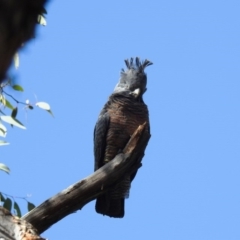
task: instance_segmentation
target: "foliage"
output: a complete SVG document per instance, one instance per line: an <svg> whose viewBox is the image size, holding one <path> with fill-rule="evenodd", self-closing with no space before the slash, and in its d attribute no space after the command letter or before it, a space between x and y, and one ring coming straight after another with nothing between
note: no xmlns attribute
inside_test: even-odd
<svg viewBox="0 0 240 240"><path fill-rule="evenodd" d="M17 118L18 108L18 104L21 104L25 105L25 109L28 109L33 110L34 108L34 104L30 103L27 99L25 103L17 100L16 98L9 94L5 91L5 88L10 86L13 90L23 92L24 90L22 86L16 84L12 84L12 83L11 79L8 79L8 80L0 84L0 137L5 138L7 134L7 129L3 122L22 129L26 129L26 128ZM38 17L38 23L41 25L46 26L47 23L44 15L48 13L44 7ZM39 102L35 103L35 107L36 106L47 111L48 112L53 116L53 114L48 103L44 102ZM18 69L19 65L19 56L17 52L13 57L13 60L15 68ZM1 163L0 164L0 170L4 171L8 173L10 172L9 168L5 165ZM9 144L9 143L1 139L0 140L0 146L4 146ZM7 108L11 110L11 115L6 115L4 111ZM14 107L10 100L10 99L15 101L17 105Z"/></svg>
<svg viewBox="0 0 240 240"><path fill-rule="evenodd" d="M14 197L7 194L1 193L0 194L0 204L5 208L11 212L19 217L21 217L22 216L20 208L18 204L15 199L17 198L20 199L25 200L27 203L27 207L29 212L30 211L36 206L34 204L28 201L26 197Z"/></svg>
<svg viewBox="0 0 240 240"><path fill-rule="evenodd" d="M31 103L27 100L24 102L18 101L14 96L10 95L6 89L11 88L16 91L24 92L24 88L21 86L13 83L10 78L5 81L1 83L0 86L0 146L4 146L10 144L1 138L5 138L7 134L7 128L4 123L10 124L11 127L17 127L22 129L26 129L23 123L20 122L17 118L18 111L19 107L19 104L24 105L24 110L29 110L27 109L33 110L35 105L41 109L45 110L53 116L51 109L49 104L45 102L36 102L35 104ZM21 218L21 211L14 197L0 192L0 203L5 208L12 212ZM43 7L38 16L38 24L45 26L47 25L45 15L47 12ZM13 57L13 62L16 69L18 69L20 64L19 55L17 51ZM9 167L2 163L0 163L0 170L6 172L7 174L11 173ZM16 197L22 199L27 201L28 210L32 210L35 206L30 202L25 199L27 198L21 197ZM10 110L10 115L6 115L7 109Z"/></svg>
<svg viewBox="0 0 240 240"><path fill-rule="evenodd" d="M7 134L7 129L4 123L8 123L9 124L13 127L14 126L22 129L26 129L26 127L17 119L18 109L18 105L20 104L24 105L26 110L28 109L32 110L34 109L34 105L48 112L52 115L53 115L49 104L45 102L37 102L34 104L29 102L29 100L26 100L26 102L22 102L17 100L16 98L9 94L5 91L5 88L10 86L13 90L23 92L24 90L22 86L14 84L15 85L11 84L11 80L7 80L7 81L1 84L0 89L0 137L1 137L5 138ZM7 107L11 112L11 115L6 115L4 111ZM0 146L7 145L8 143L2 140L0 142ZM13 100L16 104L16 106L10 101ZM1 171L1 166L0 169Z"/></svg>
<svg viewBox="0 0 240 240"><path fill-rule="evenodd" d="M35 104L31 103L27 100L24 102L19 101L14 97L6 92L6 87L11 87L13 90L23 92L24 90L22 86L14 84L11 84L11 80L9 80L1 84L0 89L0 137L5 138L7 134L7 127L3 124L7 123L14 127L14 126L23 129L27 128L17 119L18 109L18 105L20 104L24 105L26 110L28 109L33 110L35 105L40 108L47 111L53 116L51 109L49 104L45 102L36 102ZM14 197L11 197L8 195L0 192L0 203L2 203L3 207L11 211L18 216L21 217L21 211ZM0 170L1 170L9 174L10 170L9 167L2 163L0 163ZM35 207L33 204L26 200L26 198L20 198L27 201L27 205L29 211ZM4 146L10 144L5 141L0 139L0 146ZM11 114L6 116L6 109L10 110ZM14 101L15 103L11 102Z"/></svg>

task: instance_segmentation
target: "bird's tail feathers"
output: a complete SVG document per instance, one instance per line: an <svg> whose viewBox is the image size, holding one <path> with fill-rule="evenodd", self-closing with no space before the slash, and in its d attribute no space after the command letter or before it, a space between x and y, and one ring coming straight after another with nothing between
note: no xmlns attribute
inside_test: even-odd
<svg viewBox="0 0 240 240"><path fill-rule="evenodd" d="M124 215L124 199L109 199L107 195L109 194L104 194L97 198L95 209L96 207L96 212L101 214L106 215L110 217L118 218L122 218Z"/></svg>
<svg viewBox="0 0 240 240"><path fill-rule="evenodd" d="M130 176L126 176L126 177L111 189L102 195L97 198L96 205L96 212L105 215L112 217L118 218L122 218L124 215L124 206L125 198L129 198L129 192L131 184L131 181Z"/></svg>

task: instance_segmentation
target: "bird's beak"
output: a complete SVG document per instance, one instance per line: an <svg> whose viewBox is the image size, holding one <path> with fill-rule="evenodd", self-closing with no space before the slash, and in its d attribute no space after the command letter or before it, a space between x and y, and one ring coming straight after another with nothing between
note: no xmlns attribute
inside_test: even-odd
<svg viewBox="0 0 240 240"><path fill-rule="evenodd" d="M138 97L139 96L141 92L140 88L138 88L136 89L131 93L136 97Z"/></svg>

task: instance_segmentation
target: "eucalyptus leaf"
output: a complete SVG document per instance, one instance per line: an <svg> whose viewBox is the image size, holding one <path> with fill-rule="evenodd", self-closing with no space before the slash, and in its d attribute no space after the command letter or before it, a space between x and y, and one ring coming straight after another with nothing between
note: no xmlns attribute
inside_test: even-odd
<svg viewBox="0 0 240 240"><path fill-rule="evenodd" d="M9 143L5 141L1 140L0 141L0 146L9 145Z"/></svg>
<svg viewBox="0 0 240 240"><path fill-rule="evenodd" d="M12 207L12 202L10 198L7 198L4 202L3 207L10 211L11 211Z"/></svg>
<svg viewBox="0 0 240 240"><path fill-rule="evenodd" d="M26 128L19 120L12 118L12 116L0 116L0 117L2 120L3 121L15 126L23 129L27 129Z"/></svg>
<svg viewBox="0 0 240 240"><path fill-rule="evenodd" d="M15 202L14 203L14 209L16 213L16 214L19 218L23 215L21 215L21 211L18 204Z"/></svg>
<svg viewBox="0 0 240 240"><path fill-rule="evenodd" d="M0 96L0 100L3 105L6 106L6 100L4 96L4 95L1 94Z"/></svg>
<svg viewBox="0 0 240 240"><path fill-rule="evenodd" d="M6 99L5 100L5 104L4 105L12 110L14 109L14 108L10 102Z"/></svg>
<svg viewBox="0 0 240 240"><path fill-rule="evenodd" d="M10 170L5 164L1 163L0 164L0 170L1 170L9 174L10 172Z"/></svg>
<svg viewBox="0 0 240 240"><path fill-rule="evenodd" d="M0 193L0 202L4 202L5 200L4 195L3 197L2 193Z"/></svg>
<svg viewBox="0 0 240 240"><path fill-rule="evenodd" d="M44 102L37 102L36 105L37 106L40 108L41 108L48 111L49 109L50 111L50 105L48 103Z"/></svg>
<svg viewBox="0 0 240 240"><path fill-rule="evenodd" d="M6 137L7 132L7 128L0 122L0 136L2 137Z"/></svg>
<svg viewBox="0 0 240 240"><path fill-rule="evenodd" d="M15 119L17 115L18 109L16 106L12 111L11 116L11 117Z"/></svg>
<svg viewBox="0 0 240 240"><path fill-rule="evenodd" d="M27 208L28 206L28 211L30 211L35 208L35 205L33 203L29 202L28 201L28 205Z"/></svg>
<svg viewBox="0 0 240 240"><path fill-rule="evenodd" d="M23 92L25 90L19 85L13 85L12 87L14 90Z"/></svg>

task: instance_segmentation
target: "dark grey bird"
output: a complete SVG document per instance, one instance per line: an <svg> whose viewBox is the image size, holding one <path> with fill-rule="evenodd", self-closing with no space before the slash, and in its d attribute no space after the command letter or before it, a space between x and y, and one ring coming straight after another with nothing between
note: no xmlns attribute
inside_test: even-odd
<svg viewBox="0 0 240 240"><path fill-rule="evenodd" d="M152 64L148 59L142 62L138 57L135 59L125 60L127 70L122 70L120 79L109 99L100 113L94 131L94 145L95 167L95 171L110 161L123 149L138 126L146 122L150 134L149 115L147 106L143 100L143 94L146 92L147 78L146 74L143 69ZM110 217L121 218L124 216L124 202L126 197L128 197L131 183L137 172L137 171L132 174L123 178L120 182L113 186L105 193L99 196L96 201L96 212Z"/></svg>

